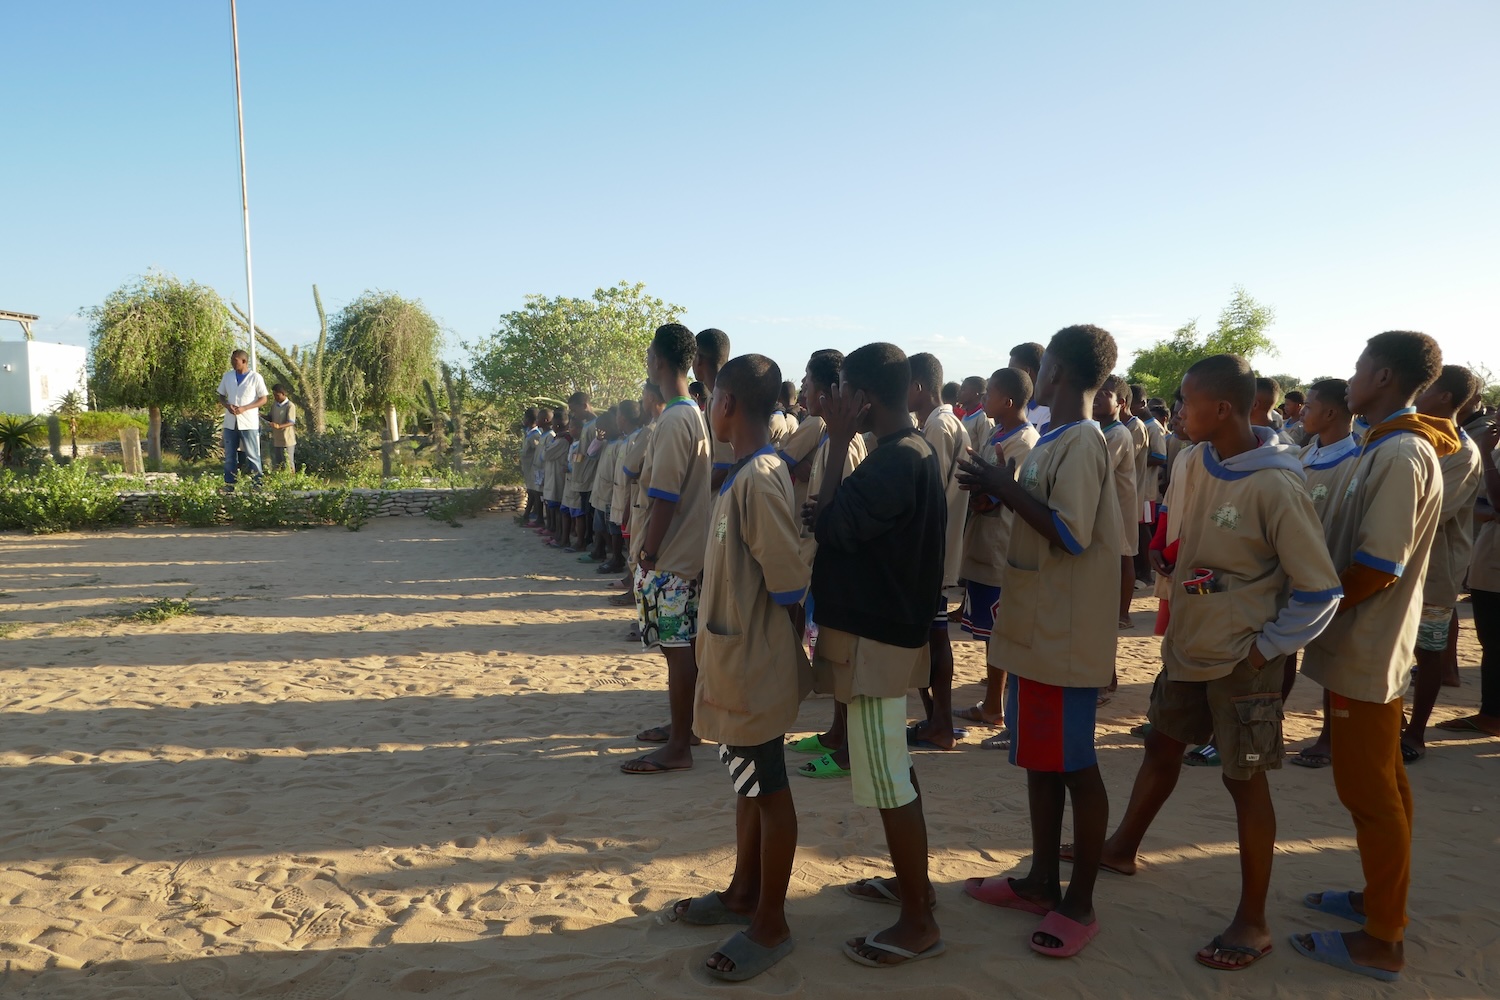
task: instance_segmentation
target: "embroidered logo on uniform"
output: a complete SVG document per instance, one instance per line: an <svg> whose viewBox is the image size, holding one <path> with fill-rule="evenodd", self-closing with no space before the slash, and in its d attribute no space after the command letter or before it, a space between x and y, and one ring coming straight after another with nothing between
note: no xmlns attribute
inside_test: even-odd
<svg viewBox="0 0 1500 1000"><path fill-rule="evenodd" d="M1212 521L1222 529L1233 531L1239 526L1241 519L1240 512L1231 504L1225 502L1212 516Z"/></svg>
<svg viewBox="0 0 1500 1000"><path fill-rule="evenodd" d="M1359 482L1358 476L1351 478L1344 494L1343 500L1346 502L1353 497Z"/></svg>
<svg viewBox="0 0 1500 1000"><path fill-rule="evenodd" d="M719 520L715 530L716 541L723 542L727 534L727 516Z"/></svg>
<svg viewBox="0 0 1500 1000"><path fill-rule="evenodd" d="M1029 491L1035 488L1039 481L1039 471L1036 463L1028 463L1022 472L1020 481L1022 486Z"/></svg>
<svg viewBox="0 0 1500 1000"><path fill-rule="evenodd" d="M1322 502L1327 498L1329 490L1326 484L1319 484L1312 489L1310 496L1313 502Z"/></svg>

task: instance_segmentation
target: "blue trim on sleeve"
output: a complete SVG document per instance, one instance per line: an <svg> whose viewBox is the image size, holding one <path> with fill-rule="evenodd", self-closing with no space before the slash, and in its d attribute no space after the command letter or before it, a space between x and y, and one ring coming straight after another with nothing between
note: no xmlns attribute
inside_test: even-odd
<svg viewBox="0 0 1500 1000"><path fill-rule="evenodd" d="M680 495L653 487L648 489L647 493L648 497L659 499L675 503L680 500Z"/></svg>
<svg viewBox="0 0 1500 1000"><path fill-rule="evenodd" d="M1080 555L1084 550L1084 546L1077 541L1061 519L1057 512L1053 511L1050 516L1065 549L1073 555Z"/></svg>
<svg viewBox="0 0 1500 1000"><path fill-rule="evenodd" d="M1359 550L1353 557L1354 562L1396 577L1402 576L1404 571L1404 564L1381 559Z"/></svg>
<svg viewBox="0 0 1500 1000"><path fill-rule="evenodd" d="M797 460L795 459L785 451L776 451L777 456L789 466L794 466L797 464Z"/></svg>
<svg viewBox="0 0 1500 1000"><path fill-rule="evenodd" d="M1164 453L1148 452L1148 456L1151 458L1161 459L1161 460L1165 461L1167 456Z"/></svg>
<svg viewBox="0 0 1500 1000"><path fill-rule="evenodd" d="M1323 591L1311 592L1292 590L1289 596L1291 600L1311 604L1322 603L1343 598L1344 594L1342 587L1338 586Z"/></svg>
<svg viewBox="0 0 1500 1000"><path fill-rule="evenodd" d="M641 470L632 470L629 468L622 465L621 470L627 478L634 479L638 479L641 474Z"/></svg>
<svg viewBox="0 0 1500 1000"><path fill-rule="evenodd" d="M781 606L790 606L799 603L807 592L807 588L805 587L796 591L776 592L770 592L770 596L775 603Z"/></svg>

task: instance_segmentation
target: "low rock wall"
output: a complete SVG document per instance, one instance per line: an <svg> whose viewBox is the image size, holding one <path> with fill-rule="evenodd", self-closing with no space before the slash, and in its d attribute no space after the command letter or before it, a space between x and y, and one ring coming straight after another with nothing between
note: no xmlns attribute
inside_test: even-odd
<svg viewBox="0 0 1500 1000"><path fill-rule="evenodd" d="M424 515L452 499L456 493L469 492L463 489L425 487L387 490L367 488L356 488L349 491L351 496L364 499L369 506L369 516L374 517ZM130 490L117 493L126 513L134 521L150 521L163 519L161 493L149 490ZM499 487L494 490L487 510L518 511L524 507L525 491L520 487ZM336 491L297 491L288 495L309 500Z"/></svg>

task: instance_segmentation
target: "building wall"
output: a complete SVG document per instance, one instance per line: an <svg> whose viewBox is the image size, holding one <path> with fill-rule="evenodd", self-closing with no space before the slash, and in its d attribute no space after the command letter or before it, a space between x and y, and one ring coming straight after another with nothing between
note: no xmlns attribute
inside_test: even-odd
<svg viewBox="0 0 1500 1000"><path fill-rule="evenodd" d="M80 346L30 341L0 341L0 413L41 414L49 413L65 393L76 389L86 394L86 349Z"/></svg>

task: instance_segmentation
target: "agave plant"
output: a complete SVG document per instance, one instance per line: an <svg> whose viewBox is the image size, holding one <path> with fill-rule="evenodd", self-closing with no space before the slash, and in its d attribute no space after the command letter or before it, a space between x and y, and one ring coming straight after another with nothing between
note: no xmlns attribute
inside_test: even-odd
<svg viewBox="0 0 1500 1000"><path fill-rule="evenodd" d="M0 468L19 468L24 466L30 454L35 449L31 437L44 426L43 421L35 417L5 416L0 418Z"/></svg>

